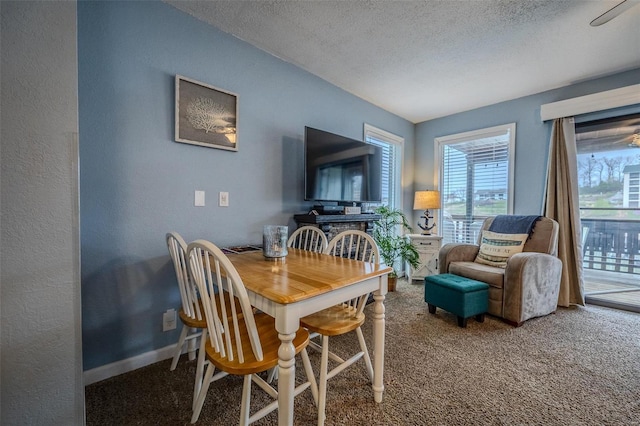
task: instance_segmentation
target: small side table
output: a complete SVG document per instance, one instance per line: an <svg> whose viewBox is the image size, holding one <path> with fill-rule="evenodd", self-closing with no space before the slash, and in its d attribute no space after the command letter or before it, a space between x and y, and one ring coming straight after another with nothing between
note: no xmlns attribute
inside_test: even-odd
<svg viewBox="0 0 640 426"><path fill-rule="evenodd" d="M438 261L439 251L441 247L442 237L435 235L411 234L406 234L405 236L417 250L419 254L419 266L414 269L409 265L407 265L408 277L409 281L416 280L422 280L427 276L438 274Z"/></svg>

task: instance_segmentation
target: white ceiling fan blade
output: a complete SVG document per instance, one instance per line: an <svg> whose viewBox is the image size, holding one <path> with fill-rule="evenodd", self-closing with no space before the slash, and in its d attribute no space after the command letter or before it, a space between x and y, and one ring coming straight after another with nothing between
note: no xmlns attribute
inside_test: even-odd
<svg viewBox="0 0 640 426"><path fill-rule="evenodd" d="M595 19L589 24L592 26L599 26L611 20L627 10L632 7L640 3L638 0L625 0L620 3L607 11Z"/></svg>

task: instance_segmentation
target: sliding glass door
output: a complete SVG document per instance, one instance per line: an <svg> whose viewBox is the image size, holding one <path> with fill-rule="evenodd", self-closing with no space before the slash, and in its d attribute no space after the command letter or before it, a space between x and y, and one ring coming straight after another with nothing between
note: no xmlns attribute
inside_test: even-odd
<svg viewBox="0 0 640 426"><path fill-rule="evenodd" d="M585 280L585 294L587 303L597 304L640 312L640 114L576 124L576 139L578 154L579 195L581 216Z"/></svg>

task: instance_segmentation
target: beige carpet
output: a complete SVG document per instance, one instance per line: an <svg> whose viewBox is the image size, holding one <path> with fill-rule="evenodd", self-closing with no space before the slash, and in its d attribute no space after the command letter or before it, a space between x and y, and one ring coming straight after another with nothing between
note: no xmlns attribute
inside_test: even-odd
<svg viewBox="0 0 640 426"><path fill-rule="evenodd" d="M553 315L528 321L520 328L514 328L489 315L483 324L470 319L466 329L458 328L454 316L438 309L436 316L428 313L423 297L423 285L399 281L397 292L389 293L386 303L386 325L385 391L383 403L375 404L362 364L358 363L329 382L326 425L640 425L640 315L591 306L585 308L561 309ZM189 362L184 355L176 370L169 372L170 359L86 387L86 425L189 425L195 362ZM207 425L232 425L238 423L241 378L228 377L212 384L198 424ZM310 391L305 391L295 402L295 425L315 425L316 413ZM355 335L331 338L332 348L338 353L350 353L357 345ZM254 385L252 400L253 409L268 400L262 391ZM261 425L277 425L276 412L254 424ZM310 350L313 367L319 366L319 355ZM371 337L371 323L367 321L365 335ZM298 361L299 378L303 370Z"/></svg>

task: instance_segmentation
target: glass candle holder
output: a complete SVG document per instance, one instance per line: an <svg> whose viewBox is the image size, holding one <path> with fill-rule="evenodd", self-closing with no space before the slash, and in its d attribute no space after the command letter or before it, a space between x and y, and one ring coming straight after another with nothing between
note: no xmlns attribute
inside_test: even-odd
<svg viewBox="0 0 640 426"><path fill-rule="evenodd" d="M282 259L287 256L288 252L287 248L288 232L288 226L269 225L265 225L263 231L263 254L265 258L277 260L278 259Z"/></svg>

